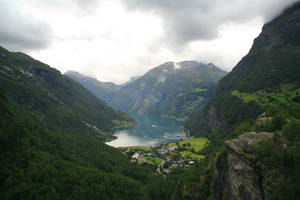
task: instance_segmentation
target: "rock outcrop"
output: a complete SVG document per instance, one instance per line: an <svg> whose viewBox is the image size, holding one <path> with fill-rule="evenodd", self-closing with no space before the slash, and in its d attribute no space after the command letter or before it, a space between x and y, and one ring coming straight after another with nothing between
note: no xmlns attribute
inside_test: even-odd
<svg viewBox="0 0 300 200"><path fill-rule="evenodd" d="M248 132L250 133L245 133L236 139L230 140L225 142L226 147L226 151L218 155L215 160L214 166L214 170L213 181L211 187L211 192L214 199L218 200L222 199L239 200L241 199L246 200L264 200L269 198L264 186L265 184L265 176L263 170L254 162L255 156L252 152L252 147L257 144L260 140L264 139L268 139L273 137L273 133L264 132L258 133L252 132Z"/></svg>

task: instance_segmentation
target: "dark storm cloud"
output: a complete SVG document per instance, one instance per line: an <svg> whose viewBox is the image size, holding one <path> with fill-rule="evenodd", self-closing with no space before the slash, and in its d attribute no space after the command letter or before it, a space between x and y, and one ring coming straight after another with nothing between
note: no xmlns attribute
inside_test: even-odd
<svg viewBox="0 0 300 200"><path fill-rule="evenodd" d="M124 0L126 5L130 9L145 10L156 14L162 18L168 42L174 45L182 45L191 41L204 40L211 40L217 38L221 26L227 23L244 23L257 17L263 17L265 22L271 19L278 14L285 8L295 2L296 0L236 0L155 0Z"/></svg>
<svg viewBox="0 0 300 200"><path fill-rule="evenodd" d="M24 16L20 14L18 9L11 1L7 1L3 0L5 1L0 2L0 25L1 23L0 32L0 45L5 47L11 50L15 50L22 51L20 50L42 49L47 48L51 42L51 32L49 27L46 23L40 22L28 16Z"/></svg>

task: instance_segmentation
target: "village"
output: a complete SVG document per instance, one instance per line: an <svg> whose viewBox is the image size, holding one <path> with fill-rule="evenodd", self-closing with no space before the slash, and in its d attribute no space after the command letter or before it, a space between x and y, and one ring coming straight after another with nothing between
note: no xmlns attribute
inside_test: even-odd
<svg viewBox="0 0 300 200"><path fill-rule="evenodd" d="M198 161L206 157L201 154L201 150L207 145L209 141L205 138L197 138L193 139L183 140L166 144L161 144L157 146L142 146L122 147L121 149L124 154L130 158L132 163L137 163L141 165L150 165L155 168L157 172L162 174L166 174L170 173L173 169L180 168L187 168L198 163Z"/></svg>

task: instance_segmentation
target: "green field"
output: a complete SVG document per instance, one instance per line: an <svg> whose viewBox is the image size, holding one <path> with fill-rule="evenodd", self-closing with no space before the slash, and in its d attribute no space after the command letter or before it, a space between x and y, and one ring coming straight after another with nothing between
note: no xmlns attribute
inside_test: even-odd
<svg viewBox="0 0 300 200"><path fill-rule="evenodd" d="M192 91L197 92L206 92L208 90L205 88L196 88Z"/></svg>
<svg viewBox="0 0 300 200"><path fill-rule="evenodd" d="M194 149L195 152L198 152L202 150L206 145L209 142L207 138L196 138L187 140L179 141L179 145L185 145L183 144L187 145L190 144L190 146L185 146L185 148L190 150ZM173 143L169 143L168 146L169 147L175 146L176 144L174 141Z"/></svg>
<svg viewBox="0 0 300 200"><path fill-rule="evenodd" d="M184 157L188 157L196 159L202 159L206 156L202 155L193 153L189 151L183 151L179 152L180 154L186 156Z"/></svg>
<svg viewBox="0 0 300 200"><path fill-rule="evenodd" d="M150 164L155 165L159 165L162 161L162 160L158 158L148 157L144 157L145 160Z"/></svg>
<svg viewBox="0 0 300 200"><path fill-rule="evenodd" d="M284 90L279 92L267 93L263 91L258 91L252 94L240 92L236 90L232 91L231 95L235 96L241 99L246 103L251 102L249 101L254 101L263 106L282 105L288 105L299 104L300 92L300 88L298 88L298 89L290 91L288 91Z"/></svg>
<svg viewBox="0 0 300 200"><path fill-rule="evenodd" d="M126 147L120 147L120 149L125 149L137 151L139 150L142 151L149 151L151 148L151 146L130 146Z"/></svg>
<svg viewBox="0 0 300 200"><path fill-rule="evenodd" d="M142 159L141 159L137 162L140 164L147 163L153 165L159 165L162 161L161 159L153 157L143 156L144 160Z"/></svg>

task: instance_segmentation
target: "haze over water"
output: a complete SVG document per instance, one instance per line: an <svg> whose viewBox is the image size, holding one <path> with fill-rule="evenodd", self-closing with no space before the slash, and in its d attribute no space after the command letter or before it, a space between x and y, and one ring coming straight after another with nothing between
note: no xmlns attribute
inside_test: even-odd
<svg viewBox="0 0 300 200"><path fill-rule="evenodd" d="M129 129L117 131L115 135L118 139L105 143L115 147L130 146L150 146L179 140L185 137L185 133L180 129L181 122L176 120L162 117L158 116L148 115L133 115L133 118L138 122L137 126Z"/></svg>

